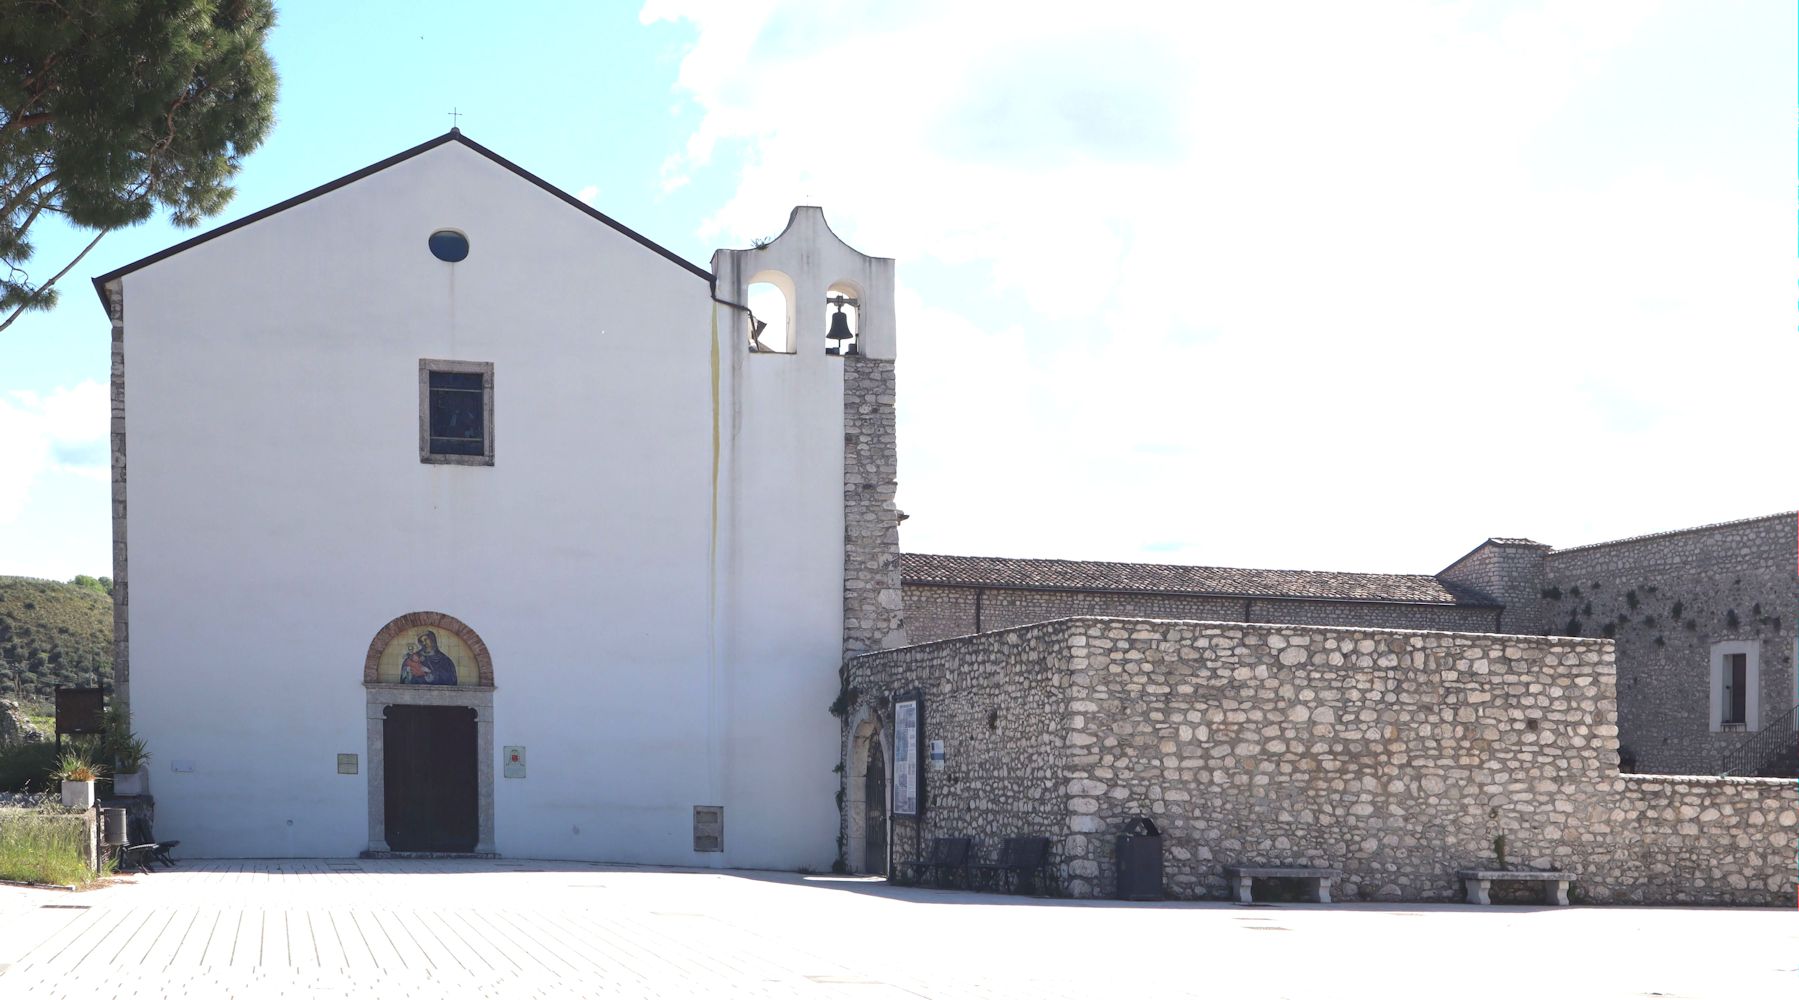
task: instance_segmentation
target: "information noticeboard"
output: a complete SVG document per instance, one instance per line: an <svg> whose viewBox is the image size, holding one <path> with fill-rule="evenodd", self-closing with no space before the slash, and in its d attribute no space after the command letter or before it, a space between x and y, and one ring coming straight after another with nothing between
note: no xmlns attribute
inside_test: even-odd
<svg viewBox="0 0 1799 1000"><path fill-rule="evenodd" d="M919 789L920 701L915 697L894 701L894 722L892 794L892 812L896 815L916 816L919 811Z"/></svg>
<svg viewBox="0 0 1799 1000"><path fill-rule="evenodd" d="M104 689L97 687L82 688L57 686L54 690L55 708L55 727L57 736L102 733L106 730Z"/></svg>

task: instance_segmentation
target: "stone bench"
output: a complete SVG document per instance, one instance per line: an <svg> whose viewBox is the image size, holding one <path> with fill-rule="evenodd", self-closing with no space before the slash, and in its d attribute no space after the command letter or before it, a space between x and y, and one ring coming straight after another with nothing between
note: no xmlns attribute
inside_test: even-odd
<svg viewBox="0 0 1799 1000"><path fill-rule="evenodd" d="M1234 888L1238 901L1242 903L1252 903L1252 881L1257 878L1284 878L1313 880L1316 902L1331 903L1331 884L1342 876L1341 870L1309 867L1268 867L1226 866L1224 870L1227 878Z"/></svg>
<svg viewBox="0 0 1799 1000"><path fill-rule="evenodd" d="M1550 905L1569 906L1568 889L1575 876L1568 872L1531 870L1508 871L1504 870L1459 870L1457 874L1464 884L1468 902L1480 905L1491 905L1490 886L1492 882L1503 881L1542 882L1545 902Z"/></svg>

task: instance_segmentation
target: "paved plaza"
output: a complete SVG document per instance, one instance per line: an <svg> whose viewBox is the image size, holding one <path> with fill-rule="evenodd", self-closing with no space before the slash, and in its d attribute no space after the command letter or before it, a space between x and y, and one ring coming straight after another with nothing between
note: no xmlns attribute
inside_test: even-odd
<svg viewBox="0 0 1799 1000"><path fill-rule="evenodd" d="M1789 998L1799 989L1799 918L1785 910L1360 904L1315 905L1143 904L1028 899L888 886L878 881L785 873L670 870L559 862L371 861L349 859L195 862L82 893L0 887L0 997L400 996L930 998L1045 998L1642 997Z"/></svg>

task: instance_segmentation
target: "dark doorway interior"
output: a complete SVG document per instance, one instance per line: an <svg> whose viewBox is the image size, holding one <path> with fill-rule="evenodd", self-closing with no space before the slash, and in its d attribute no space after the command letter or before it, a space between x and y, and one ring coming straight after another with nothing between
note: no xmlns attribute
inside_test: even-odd
<svg viewBox="0 0 1799 1000"><path fill-rule="evenodd" d="M887 842L887 784L884 757L879 739L871 738L868 742L868 754L863 799L865 806L864 870L868 873L885 875L888 857Z"/></svg>
<svg viewBox="0 0 1799 1000"><path fill-rule="evenodd" d="M391 851L466 853L473 851L478 842L476 724L476 711L470 707L393 706L384 711L384 783L386 840Z"/></svg>

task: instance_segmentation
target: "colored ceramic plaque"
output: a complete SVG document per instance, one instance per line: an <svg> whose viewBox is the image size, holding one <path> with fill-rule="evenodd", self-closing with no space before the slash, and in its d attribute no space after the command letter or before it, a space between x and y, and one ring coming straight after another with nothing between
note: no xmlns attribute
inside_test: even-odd
<svg viewBox="0 0 1799 1000"><path fill-rule="evenodd" d="M380 683L396 684L449 686L478 684L478 675L475 657L459 637L441 628L411 628L392 639L382 653L376 675Z"/></svg>

